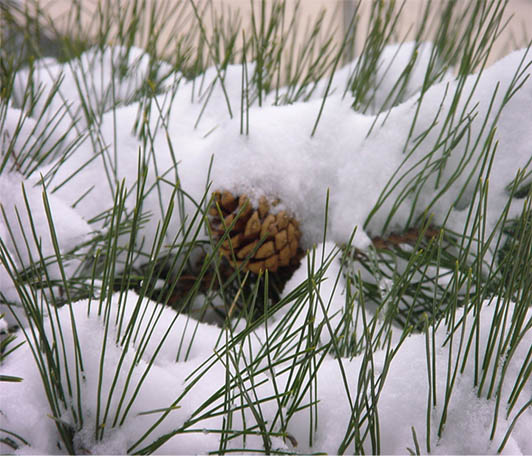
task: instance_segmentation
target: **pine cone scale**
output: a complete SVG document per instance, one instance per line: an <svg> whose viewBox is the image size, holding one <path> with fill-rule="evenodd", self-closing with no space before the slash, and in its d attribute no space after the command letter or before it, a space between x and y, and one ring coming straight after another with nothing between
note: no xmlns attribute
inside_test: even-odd
<svg viewBox="0 0 532 456"><path fill-rule="evenodd" d="M281 250L288 242L288 235L286 231L281 231L275 235L275 246L276 250L281 251Z"/></svg>
<svg viewBox="0 0 532 456"><path fill-rule="evenodd" d="M253 239L256 235L260 233L261 229L261 225L258 211L255 211L249 219L246 224L244 234L245 239Z"/></svg>

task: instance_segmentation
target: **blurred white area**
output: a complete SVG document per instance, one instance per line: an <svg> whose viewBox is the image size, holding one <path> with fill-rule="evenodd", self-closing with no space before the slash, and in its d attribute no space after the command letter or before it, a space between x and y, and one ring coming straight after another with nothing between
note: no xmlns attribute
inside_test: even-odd
<svg viewBox="0 0 532 456"><path fill-rule="evenodd" d="M296 38L296 45L304 47L303 32L307 24L312 24L323 12L325 29L334 31L336 39L340 40L348 28L354 11L358 11L360 18L356 31L357 37L364 38L367 28L367 23L373 2L368 0L287 0L282 2L289 18L296 17L299 23L299 42ZM24 5L30 11L40 10L45 13L40 22L43 27L67 32L69 21L79 14L87 29L82 31L87 36L95 36L98 31L98 12L99 4L112 13L116 23L127 18L135 2L124 0L103 1L83 0L2 0L6 4L17 2ZM161 34L158 38L158 51L161 55L170 54L174 49L172 45L181 34L186 32L184 23L192 25L197 21L190 0L147 0L139 3L146 4L148 12L154 7L156 12L154 16L161 26ZM502 32L492 51L490 63L516 49L525 46L532 37L532 0L509 0L504 15L503 23L512 18ZM206 34L213 29L213 12L223 13L225 18L233 21L239 18L247 30L251 30L251 19L253 10L257 17L261 17L263 5L262 0L194 0L206 28ZM414 39L416 26L421 20L428 0L405 0L396 2L396 9L403 8L394 37L395 41L408 41ZM440 11L443 1L434 1L428 20L431 21ZM274 1L266 0L264 4L264 12L267 17ZM357 39L355 54L360 54L363 39ZM462 7L467 8L472 7L471 2L463 2ZM294 13L297 3L300 8ZM142 47L142 42L134 43ZM137 38L142 41L146 36ZM150 20L146 17L146 23Z"/></svg>

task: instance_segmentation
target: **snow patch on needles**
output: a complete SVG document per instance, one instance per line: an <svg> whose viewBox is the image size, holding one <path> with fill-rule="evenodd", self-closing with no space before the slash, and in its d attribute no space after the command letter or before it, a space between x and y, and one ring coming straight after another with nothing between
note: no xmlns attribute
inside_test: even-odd
<svg viewBox="0 0 532 456"><path fill-rule="evenodd" d="M438 224L449 218L459 228L477 192L475 185L486 172L486 165L479 164L479 156L488 140L493 144L487 227L491 230L508 200L507 186L520 170L526 169L531 159L529 149L532 128L526 114L532 98L529 55L523 50L514 52L483 72L460 80L437 83L381 116L360 115L351 109L351 102L339 95L281 106L250 106L248 114L250 135L240 135L240 120L234 113L240 102L241 67L231 66L226 70L223 84L213 68L194 81L184 82L179 78L172 97L167 93L156 95L149 120L152 131L159 131L150 145L143 145L133 132L141 107L135 103L102 114L101 132L96 141L106 150L95 155L92 140L85 140L61 167L47 174L39 169L33 173L36 178L43 172L49 190L78 211L85 220L92 220L111 208L118 183L124 181L128 190L137 184L139 158L149 165L146 186L149 191L142 210L152 218L144 227L148 247L154 237L153 228L167 209L174 187L160 181L159 176L171 182L179 179L180 186L196 201L200 201L210 181L212 189L227 189L235 193L260 193L279 198L301 220L304 246L321 241L327 190L330 194L329 208L331 237L339 244L346 243L356 225L359 229L353 245L363 248L368 245L368 237L385 234L395 229L403 229L426 213ZM323 102L325 107L315 137L309 136ZM208 95L208 105L199 128L194 127ZM176 219L168 235L171 240L177 235L180 219ZM125 204L132 209L135 205L135 194L131 191ZM71 88L64 91L76 103L77 92ZM190 201L186 201L187 215L196 208ZM88 67L75 65L68 71L80 71ZM497 128L493 138L489 135L496 123ZM163 126L161 114L169 115ZM454 141L441 141L450 134ZM98 59L92 71L99 72ZM229 115L227 99L234 116ZM450 107L457 113L450 118ZM63 85L70 81L65 73ZM519 206L510 212L519 214Z"/></svg>
<svg viewBox="0 0 532 456"><path fill-rule="evenodd" d="M156 303L140 299L131 292L124 301L116 294L110 306L111 314L107 317L114 321L117 314L123 313L123 321L127 324L136 308L158 317L149 341L134 338L124 343L117 335L117 326L112 323L107 331L104 316L98 313L94 302L81 301L72 306L84 364L84 379L81 393L87 425L76 438L78 449L98 453L125 453L173 403L174 407L149 438L153 440L184 425L208 398L224 387L226 371L223 359L213 355L220 350L219 339L224 340L224 330L201 323L188 321L188 317ZM459 375L450 398L445 397L450 365L464 360L457 355L460 338L475 333L479 335L476 347L483 354L487 349L493 319L497 317L497 301L485 301L477 318L461 310L456 313L457 321L467 318L467 322L451 333L444 324L435 333L436 360L435 387L436 404L431 413L430 438L433 443L432 452L439 454L494 453L532 390L530 383L525 385L519 401L509 414L502 408L496 418L493 442L489 437L493 424L493 400L476 391L475 368L473 361L465 362L465 368ZM388 371L382 371L385 350L374 352L372 362L375 375L385 377L378 404L382 452L388 454L404 453L406 448L413 447L412 426L424 453L426 449L428 383L424 334L417 334L407 338L396 352ZM335 454L345 436L351 413L350 404L357 396L356 386L363 374L364 354L347 360L327 355L320 367L317 386L319 427L310 446L308 432L309 408L299 411L289 424L288 432L298 444L297 452L307 453L317 450ZM15 372L25 380L20 384L5 383L0 394L3 413L1 426L19 430L24 436L31 427L31 451L50 453L56 452L53 425L40 379L27 344L5 362L0 372ZM159 451L165 454L176 454L208 452L217 445L218 435L206 430L222 428L223 415L198 423L168 441ZM528 410L517 422L505 449L506 454L528 454L532 449L528 431L532 425L532 411ZM527 358L532 338L530 332L514 350L504 373L509 379L517 376ZM257 402L264 401L262 411L265 422L273 420L276 410L273 383L265 376L263 385L255 390ZM147 374L129 412L118 413L119 429L108 426L116 419L119 394L109 395L111 388L127 392L125 403L130 400L135 385L140 383L143 372ZM191 349L186 358L178 353L178 342L192 333L193 325L201 336L190 342ZM98 414L106 424L105 439L100 442L94 440L94 423ZM277 365L276 385L282 390L289 374L283 367L292 361ZM111 414L103 418L96 408L98 396L104 405L111 395ZM261 350L264 338L260 328L258 337L250 336L251 352ZM69 309L61 308L57 317L65 329L70 326ZM192 385L196 370L208 359L208 367L200 381ZM501 403L505 403L513 390L506 381L501 392ZM444 432L438 438L438 426L445 408L448 416ZM147 369L153 350L160 345L154 365ZM231 444L233 448L242 448L243 441L237 438ZM68 354L68 363L73 366L75 353L72 349ZM182 400L177 400L188 386L193 387ZM105 358L101 358L102 346L107 339ZM448 363L450 344L456 349L451 352L452 362ZM254 420L251 412L246 410L247 421ZM512 304L508 309L511 318L515 308ZM349 394L344 387L345 379L349 386ZM285 443L278 448L290 448ZM530 309L526 318L532 317Z"/></svg>

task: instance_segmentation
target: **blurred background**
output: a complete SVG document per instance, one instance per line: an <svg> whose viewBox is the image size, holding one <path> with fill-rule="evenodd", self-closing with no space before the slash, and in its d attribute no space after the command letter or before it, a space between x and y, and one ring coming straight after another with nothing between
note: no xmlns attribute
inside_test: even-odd
<svg viewBox="0 0 532 456"><path fill-rule="evenodd" d="M60 52L55 43L58 35L69 35L73 43L83 43L84 47L103 38L109 43L123 43L129 26L137 32L131 35L135 45L155 51L158 56L171 60L178 48L188 47L192 49L199 41L224 36L236 46L241 46L244 39L256 32L256 18L271 16L275 8L283 8L284 28L297 27L299 32L290 34L292 52L307 45L309 29L319 23L323 41L331 39L339 44L348 32L356 35L349 55L357 55L361 52L369 21L376 8L393 6L396 21L391 42L413 40L421 22L425 21L428 25L425 37L430 39L430 23L442 13L446 1L408 0L402 1L386 0L377 2L370 0L288 0L284 1L260 0L115 0L111 1L85 0L0 0L2 53L10 52L22 55L29 52L56 57ZM502 23L510 22L500 31L500 36L491 51L489 63L514 49L525 46L532 37L532 0L508 0ZM34 49L24 49L22 36L28 32L34 36ZM472 5L465 0L461 4L465 11ZM358 19L353 27L352 20L354 13ZM237 28L238 34L230 35ZM277 36L270 39L283 39Z"/></svg>

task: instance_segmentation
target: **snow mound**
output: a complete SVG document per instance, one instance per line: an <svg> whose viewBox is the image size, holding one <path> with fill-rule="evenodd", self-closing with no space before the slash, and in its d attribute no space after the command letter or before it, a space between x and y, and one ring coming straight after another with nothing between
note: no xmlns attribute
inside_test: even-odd
<svg viewBox="0 0 532 456"><path fill-rule="evenodd" d="M221 407L227 370L223 358L214 356L216 352L223 353L224 330L207 324L189 321L187 317L130 293L125 300L118 295L113 296L108 317L112 321L123 319L123 326L113 323L106 329L104 314L98 314L96 304L84 301L60 309L57 317L63 329L71 328L71 310L74 315L84 369L79 392L86 425L74 438L78 451L125 454L163 413L149 412L176 406L150 435L151 441L182 427L187 433L178 433L158 450L164 454L182 454L207 452L217 447L219 435L202 430L223 429L223 415L202 420L192 425L187 423L206 401L214 400L210 407ZM458 347L462 333L469 334L474 323L473 315L468 315L466 324L452 334L442 325L435 333L436 361L435 369L436 406L432 408L430 432L432 451L438 454L495 454L516 415L532 392L532 385L525 384L519 400L507 417L504 406L494 419L494 400L475 390L475 363L470 360L457 378L451 397L445 397L446 383L456 362L460 361ZM373 353L373 370L386 377L378 402L381 451L387 454L404 454L408 448L413 448L412 427L422 448L426 452L428 378L424 334L409 336L397 351L387 372L382 372L385 350ZM292 417L287 430L299 453L309 453L317 450L336 454L348 430L351 412L350 403L357 395L356 385L364 371L364 354L351 359L337 359L328 354L320 367L316 389L317 414L320 424L309 445L309 408L304 408ZM47 416L49 407L31 351L26 343L1 366L0 373L15 374L24 378L22 384L4 383L0 395L2 428L14 429L31 442L31 448L21 449L51 454L57 451L54 424ZM288 384L290 356L287 361L276 365L275 383L265 374L255 375L254 401L261 404L262 419L271 423L277 411L275 390L284 391ZM505 449L505 454L528 454L532 449L527 430L532 426L532 412L529 408L518 420ZM477 324L479 353L487 353L492 319L497 318L497 303L485 301ZM126 325L139 307L147 315L141 326L152 316L158 316L149 323L149 341L140 336L124 343ZM530 332L519 344L505 367L506 377L515 379L527 358L532 339ZM256 337L252 334L245 352L253 353L265 348L263 328L258 328ZM117 414L121 427L106 426L103 440L95 440L95 420L114 422ZM73 331L66 331L68 351L65 366L75 366ZM512 385L502 381L501 404L512 394ZM97 408L98 397L106 406L109 400L110 414L104 419ZM444 434L438 438L438 426L444 411L448 417ZM248 407L243 410L248 426L256 419ZM118 404L119 398L132 405L127 414ZM231 448L242 448L242 438L234 438ZM234 415L233 429L238 429L243 423ZM260 441L247 441L250 448L262 446ZM279 449L296 449L278 440ZM196 383L197 372L206 365L206 370ZM145 334L144 328L135 326L134 334ZM496 424L494 439L489 438L494 420ZM448 347L451 342L454 348L448 361ZM464 311L458 311L457 321L464 317ZM246 363L242 362L239 367L245 373ZM137 397L131 396L139 385ZM274 321L269 331L276 331ZM510 316L514 310L513 304L509 309ZM64 421L72 419L65 413ZM498 373L497 383L503 379Z"/></svg>

